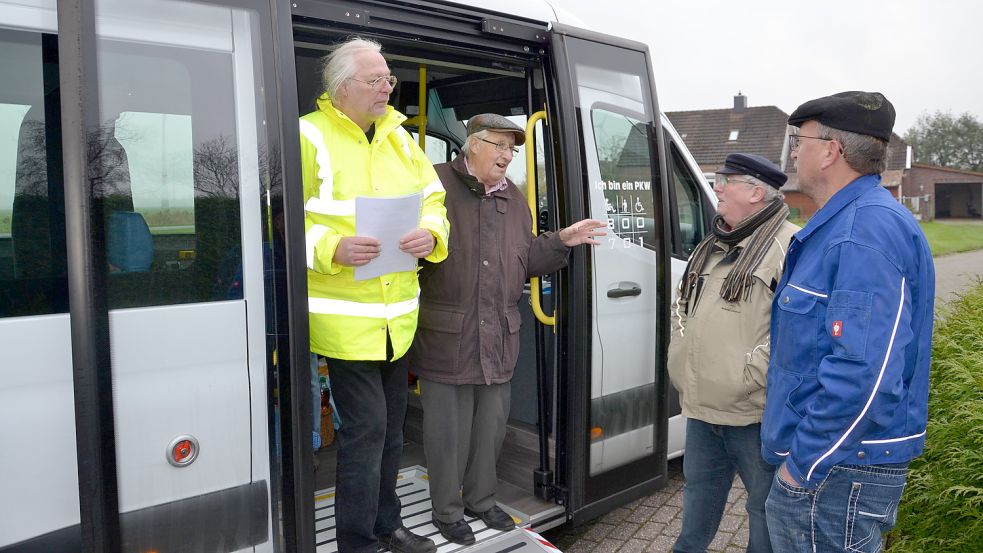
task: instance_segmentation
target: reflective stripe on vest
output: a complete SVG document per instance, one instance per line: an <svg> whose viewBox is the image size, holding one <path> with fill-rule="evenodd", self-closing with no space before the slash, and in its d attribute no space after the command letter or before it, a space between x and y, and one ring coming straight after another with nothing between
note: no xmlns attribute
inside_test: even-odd
<svg viewBox="0 0 983 553"><path fill-rule="evenodd" d="M435 227L442 229L442 233L445 238L449 233L448 221L444 218L436 215L423 215L421 218L421 223L429 223ZM434 179L434 180L425 187L423 191L424 201L433 194L446 192L439 179Z"/></svg>
<svg viewBox="0 0 983 553"><path fill-rule="evenodd" d="M308 298L310 314L339 315L393 320L398 317L412 313L419 307L419 296L412 299L391 304L379 303L369 303L312 297Z"/></svg>
<svg viewBox="0 0 983 553"><path fill-rule="evenodd" d="M306 256L307 266L310 270L314 270L315 252L315 247L318 242L329 230L325 225L315 224L305 233Z"/></svg>
<svg viewBox="0 0 983 553"><path fill-rule="evenodd" d="M397 129L396 133L399 137L401 141L401 146L405 154L412 159L412 155L407 139L408 138L412 139L412 137L407 130L400 125Z"/></svg>
<svg viewBox="0 0 983 553"><path fill-rule="evenodd" d="M318 172L317 177L320 181L318 196L309 198L304 208L308 211L325 215L348 216L355 216L355 200L338 201L333 199L333 175L330 156L325 145L322 132L312 122L300 118L300 132L311 144L315 150L315 159L318 165Z"/></svg>

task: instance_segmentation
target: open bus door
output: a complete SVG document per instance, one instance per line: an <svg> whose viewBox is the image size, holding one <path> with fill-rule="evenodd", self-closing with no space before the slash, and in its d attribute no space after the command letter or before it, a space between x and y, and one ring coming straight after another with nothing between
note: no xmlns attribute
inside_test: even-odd
<svg viewBox="0 0 983 553"><path fill-rule="evenodd" d="M589 252L574 251L566 286L571 300L569 316L563 319L565 342L561 347L559 390L562 398L557 432L558 476L565 491L568 514L576 525L665 485L667 445L666 412L667 379L665 369L669 288L668 230L664 215L664 169L660 120L647 45L556 24L551 31L553 73L557 88L554 100L562 161L563 209L608 222L608 237Z"/></svg>
<svg viewBox="0 0 983 553"><path fill-rule="evenodd" d="M270 551L293 522L289 504L292 470L277 478L268 400L267 335L287 331L265 323L273 284L284 287L269 271L273 250L269 208L282 179L281 144L278 64L273 60L276 15L287 8L259 0L158 2L154 0L0 1L0 150L0 215L9 216L9 227L0 230L0 350L0 434L11 447L0 458L0 491L6 506L0 521L0 551ZM305 314L292 336L306 342ZM283 432L282 449L290 452L295 432ZM279 396L281 406L294 405L287 391Z"/></svg>

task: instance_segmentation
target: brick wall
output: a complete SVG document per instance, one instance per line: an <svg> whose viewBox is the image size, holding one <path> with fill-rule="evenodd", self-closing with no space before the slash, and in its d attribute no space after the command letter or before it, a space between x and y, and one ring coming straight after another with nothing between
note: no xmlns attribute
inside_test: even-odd
<svg viewBox="0 0 983 553"><path fill-rule="evenodd" d="M913 164L902 185L903 194L906 198L921 197L920 203L922 220L931 220L937 217L950 218L980 218L983 207L981 197L983 190L983 173L919 164ZM911 200L905 203L911 206Z"/></svg>

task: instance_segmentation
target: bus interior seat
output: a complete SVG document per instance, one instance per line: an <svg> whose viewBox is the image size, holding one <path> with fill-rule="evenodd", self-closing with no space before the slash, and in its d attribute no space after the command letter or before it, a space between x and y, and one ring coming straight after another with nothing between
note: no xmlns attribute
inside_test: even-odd
<svg viewBox="0 0 983 553"><path fill-rule="evenodd" d="M145 272L149 270L154 258L154 245L149 226L141 213L130 211L112 211L106 220L106 245L107 259L113 270L124 272Z"/></svg>

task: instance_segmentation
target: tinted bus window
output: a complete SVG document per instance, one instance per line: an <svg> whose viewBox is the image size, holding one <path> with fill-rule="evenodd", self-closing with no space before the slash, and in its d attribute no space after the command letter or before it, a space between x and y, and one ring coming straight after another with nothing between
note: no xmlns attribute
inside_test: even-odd
<svg viewBox="0 0 983 553"><path fill-rule="evenodd" d="M239 166L234 108L228 97L213 91L229 88L233 78L233 62L229 54L108 39L100 41L99 79L102 125L89 159L96 172L106 227L106 250L111 308L146 306L241 298L241 244L239 222Z"/></svg>
<svg viewBox="0 0 983 553"><path fill-rule="evenodd" d="M645 131L647 125L624 115L603 109L592 109L591 116L606 206L609 231L626 241L654 251L656 242L656 233L654 219L654 196L651 188L652 166L648 136Z"/></svg>
<svg viewBox="0 0 983 553"><path fill-rule="evenodd" d="M53 314L67 311L67 283L65 279L65 254L64 211L61 178L60 121L56 40L54 35L0 28L0 78L5 83L0 89L0 317Z"/></svg>
<svg viewBox="0 0 983 553"><path fill-rule="evenodd" d="M688 170L684 160L674 144L671 147L670 165L676 205L679 221L679 229L682 251L674 253L683 258L688 258L689 255L702 240L704 236L705 223L698 181Z"/></svg>

